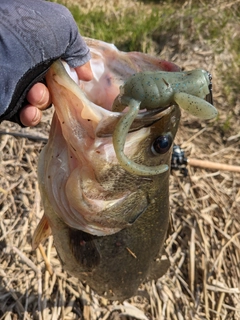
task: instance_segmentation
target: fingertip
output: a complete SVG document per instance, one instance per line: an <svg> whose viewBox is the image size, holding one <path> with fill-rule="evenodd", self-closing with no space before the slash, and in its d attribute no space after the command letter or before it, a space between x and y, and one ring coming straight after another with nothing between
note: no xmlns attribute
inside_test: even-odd
<svg viewBox="0 0 240 320"><path fill-rule="evenodd" d="M38 108L34 106L29 105L25 107L20 111L20 120L23 125L29 127L35 126L40 122L42 117L42 113Z"/></svg>
<svg viewBox="0 0 240 320"><path fill-rule="evenodd" d="M50 103L50 95L49 91L46 86L42 83L36 83L30 90L27 95L27 99L30 105L37 107L42 110L46 108Z"/></svg>

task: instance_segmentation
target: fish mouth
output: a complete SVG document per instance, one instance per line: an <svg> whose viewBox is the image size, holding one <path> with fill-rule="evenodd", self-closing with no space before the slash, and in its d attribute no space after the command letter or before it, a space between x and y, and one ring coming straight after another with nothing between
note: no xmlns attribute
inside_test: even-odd
<svg viewBox="0 0 240 320"><path fill-rule="evenodd" d="M68 76L64 67L60 61L56 61L51 67L46 78L47 84L52 96L55 113L51 128L49 141L42 153L40 162L44 163L44 167L39 167L39 178L40 184L44 185L45 193L53 207L54 211L61 219L65 223L71 227L94 235L101 236L113 234L131 225L149 206L148 194L135 186L153 182L151 177L140 177L128 174L119 163L113 145L112 137L116 125L125 113L111 111L111 104L120 90L115 90L112 99L108 99L108 103L97 105L95 97L88 93L87 84L78 85ZM139 145L148 139L151 131L151 126L160 119L169 115L173 110L175 106L169 106L163 110L145 111L138 114L132 124L126 139L125 150L129 157L139 152ZM130 181L131 188L128 184L123 188L119 188L116 184L117 179L125 179Z"/></svg>
<svg viewBox="0 0 240 320"><path fill-rule="evenodd" d="M81 103L76 104L74 108L71 108L71 111L75 110L75 114L70 115L68 111L69 108L62 108L62 110L56 109L58 117L62 123L65 123L66 119L72 117L68 120L73 124L75 122L80 123L89 134L91 136L103 137L112 136L116 125L120 119L121 119L125 112L115 112L111 111L113 101L119 93L119 87L110 88L113 93L106 95L110 95L110 98L98 101L91 90L94 85L92 81L88 82L81 81L79 86L76 86L77 81L76 76L66 63L58 61L53 66L48 75L47 79L52 77L54 82L66 89L70 94L64 94L65 98L69 98L71 94L76 95ZM145 127L151 126L152 124L170 113L173 107L169 105L163 108L163 107L152 110L140 110L133 122L128 132L133 132ZM70 77L66 77L66 72L67 72ZM98 80L101 77L97 76ZM89 125L91 121L91 126Z"/></svg>

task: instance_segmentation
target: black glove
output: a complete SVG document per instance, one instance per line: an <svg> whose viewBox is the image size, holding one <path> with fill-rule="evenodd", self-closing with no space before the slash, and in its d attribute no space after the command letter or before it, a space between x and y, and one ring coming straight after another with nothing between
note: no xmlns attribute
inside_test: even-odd
<svg viewBox="0 0 240 320"><path fill-rule="evenodd" d="M0 121L7 120L19 122L18 112L22 106L26 104L26 95L34 83L42 80L53 61L61 57L73 68L85 64L90 58L90 54L89 49L80 35L76 24L71 14L67 8L58 4L40 0L0 0L0 86L1 90L0 105Z"/></svg>

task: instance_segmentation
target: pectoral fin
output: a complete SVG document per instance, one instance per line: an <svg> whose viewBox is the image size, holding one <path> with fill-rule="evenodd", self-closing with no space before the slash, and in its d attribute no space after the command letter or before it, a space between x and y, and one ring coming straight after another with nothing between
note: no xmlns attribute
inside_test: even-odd
<svg viewBox="0 0 240 320"><path fill-rule="evenodd" d="M37 227L33 235L32 244L32 250L35 250L39 245L41 243L49 237L52 233L52 231L49 225L49 224L47 217L45 215L45 213L37 226Z"/></svg>

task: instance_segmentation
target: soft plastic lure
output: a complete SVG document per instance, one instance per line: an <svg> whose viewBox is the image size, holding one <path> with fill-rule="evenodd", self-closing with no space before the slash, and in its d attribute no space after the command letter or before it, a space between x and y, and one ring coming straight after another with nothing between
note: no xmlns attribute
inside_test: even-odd
<svg viewBox="0 0 240 320"><path fill-rule="evenodd" d="M118 112L122 112L127 106L129 110L121 117L114 131L113 138L113 143L117 158L122 167L129 172L134 174L146 176L159 174L168 170L168 165L148 166L138 164L128 158L124 153L124 147L127 135L132 123L138 114L139 110L147 109L147 111L155 109L163 110L171 105L177 104L181 108L193 115L202 119L211 119L217 116L217 110L212 104L212 79L210 73L204 70L196 69L196 70L181 72L165 72L161 71L153 72L142 72L132 75L120 88L120 93L113 102L112 110Z"/></svg>

